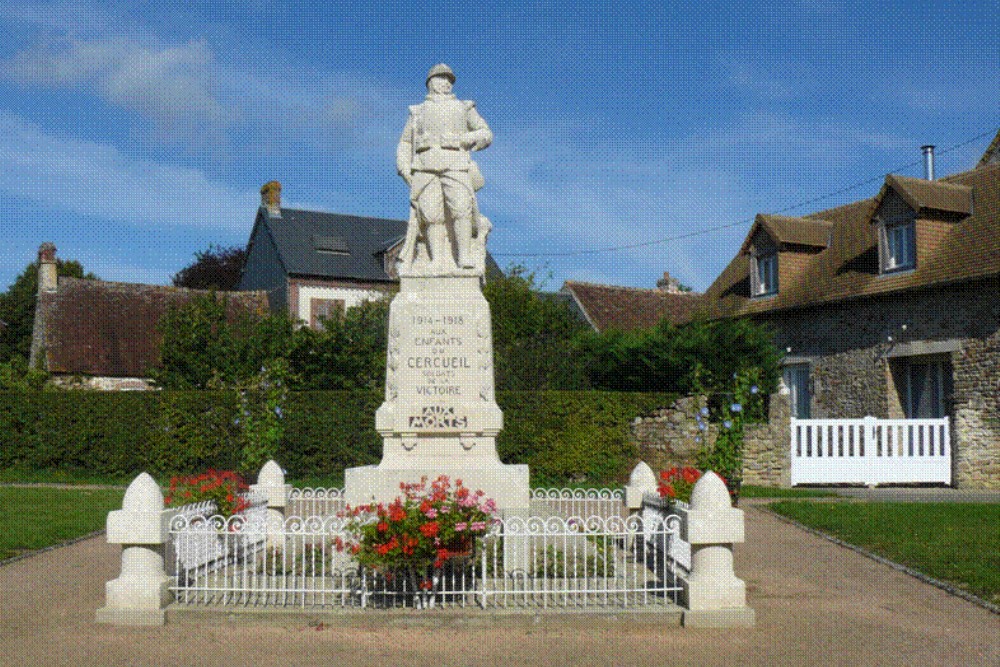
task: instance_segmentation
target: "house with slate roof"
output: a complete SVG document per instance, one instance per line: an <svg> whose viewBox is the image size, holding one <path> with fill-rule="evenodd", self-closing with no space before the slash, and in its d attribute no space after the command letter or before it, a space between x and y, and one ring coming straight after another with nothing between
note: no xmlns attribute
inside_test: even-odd
<svg viewBox="0 0 1000 667"><path fill-rule="evenodd" d="M53 384L104 390L142 390L151 388L148 372L159 364L162 335L157 328L160 318L172 307L180 306L197 296L211 294L207 291L172 287L91 280L56 276L56 246L45 242L39 250L39 284L30 357L30 364L50 372ZM262 292L228 293L228 315L234 320L244 313L265 313L268 307L266 295Z"/></svg>
<svg viewBox="0 0 1000 667"><path fill-rule="evenodd" d="M705 293L704 304L711 317L748 317L771 324L776 333L776 343L785 353L784 383L790 392L792 418L841 419L872 417L890 419L947 418L951 426L952 483L960 487L1000 487L1000 133L974 169L934 181L932 155L926 179L887 175L876 196L801 217L758 215L737 254Z"/></svg>
<svg viewBox="0 0 1000 667"><path fill-rule="evenodd" d="M656 289L633 288L572 281L565 282L559 293L569 299L572 309L597 332L616 329L625 331L653 327L665 318L676 325L690 321L699 309L700 294L681 291L676 280L671 278L669 273L664 273L664 278L658 282Z"/></svg>
<svg viewBox="0 0 1000 667"><path fill-rule="evenodd" d="M368 300L378 299L393 291L398 283L396 262L406 231L407 221L282 208L280 196L281 184L273 180L261 188L261 202L249 240L239 290L258 290L266 292L273 312L283 311L314 328L321 326L322 319ZM487 276L497 275L500 271L492 257L487 255Z"/></svg>

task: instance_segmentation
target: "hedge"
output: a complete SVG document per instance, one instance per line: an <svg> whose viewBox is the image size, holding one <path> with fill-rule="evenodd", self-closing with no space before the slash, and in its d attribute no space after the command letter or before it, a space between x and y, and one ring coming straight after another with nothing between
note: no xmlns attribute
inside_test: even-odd
<svg viewBox="0 0 1000 667"><path fill-rule="evenodd" d="M242 444L240 429L236 426L238 403L231 394L221 391L105 392L78 391L48 392L0 392L0 467L28 470L72 469L111 476L131 476L145 470L157 476L200 471L208 467L235 469ZM500 392L497 400L504 413L505 426L498 439L498 451L503 462L530 464L533 484L624 481L637 456L628 434L633 418L673 402L674 395L642 393L541 391L537 392ZM374 428L374 413L382 401L382 392L360 391L293 392L284 411L285 429L278 460L292 478L337 476L347 467L377 463L381 456L381 440Z"/></svg>

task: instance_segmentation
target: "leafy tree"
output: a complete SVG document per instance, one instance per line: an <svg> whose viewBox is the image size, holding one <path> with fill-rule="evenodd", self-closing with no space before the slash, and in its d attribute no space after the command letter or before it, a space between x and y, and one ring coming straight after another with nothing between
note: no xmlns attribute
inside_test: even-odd
<svg viewBox="0 0 1000 667"><path fill-rule="evenodd" d="M14 356L7 362L0 362L0 391L18 391L41 390L44 386L48 378L48 374L41 370L30 368L26 360L19 356Z"/></svg>
<svg viewBox="0 0 1000 667"><path fill-rule="evenodd" d="M380 388L384 385L388 302L382 301L366 302L326 321L323 331L298 326L286 314L227 316L227 301L222 293L196 297L186 304L169 310L161 320L161 367L153 371L153 378L161 387L179 389L200 389L212 387L238 387L254 381L267 368L274 368L280 361L283 380L290 390Z"/></svg>
<svg viewBox="0 0 1000 667"><path fill-rule="evenodd" d="M235 318L228 315L228 301L223 294L212 293L195 297L185 304L168 309L159 323L159 329L163 337L160 350L161 365L150 373L154 381L163 388L180 389L203 389L212 386L233 386L253 378L267 362L287 355L293 330L292 322L286 317L271 315L256 316L244 313Z"/></svg>
<svg viewBox="0 0 1000 667"><path fill-rule="evenodd" d="M34 317L38 288L38 264L33 262L18 276L5 293L0 294L0 362L9 361L16 356L27 360L30 354ZM97 279L93 273L85 273L82 265L78 261L57 259L57 275L65 277Z"/></svg>
<svg viewBox="0 0 1000 667"><path fill-rule="evenodd" d="M504 277L486 283L483 292L491 308L496 386L498 390L582 389L586 387L586 377L575 353L574 338L587 329L587 325L573 314L566 303L541 293L536 285L535 274L520 266L513 266Z"/></svg>
<svg viewBox="0 0 1000 667"><path fill-rule="evenodd" d="M374 301L366 301L326 320L323 329L319 331L303 327L295 332L289 356L291 371L297 379L297 389L356 389L361 388L378 390L384 387L386 357L389 299L381 299Z"/></svg>
<svg viewBox="0 0 1000 667"><path fill-rule="evenodd" d="M172 279L173 286L197 289L213 289L223 291L235 290L241 278L241 272L246 256L246 249L241 246L221 247L210 244L207 250L195 253L195 261L175 274Z"/></svg>
<svg viewBox="0 0 1000 667"><path fill-rule="evenodd" d="M663 319L656 327L630 332L615 331L581 336L578 342L591 384L596 388L623 391L675 391L685 393L719 393L728 391L733 377L757 368L762 389L770 393L777 384L780 355L774 345L770 330L764 326L745 319L738 320L697 321L679 327Z"/></svg>

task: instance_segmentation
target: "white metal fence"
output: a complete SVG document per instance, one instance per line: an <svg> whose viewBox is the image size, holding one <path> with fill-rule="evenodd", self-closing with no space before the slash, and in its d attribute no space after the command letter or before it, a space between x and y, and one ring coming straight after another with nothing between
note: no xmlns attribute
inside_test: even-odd
<svg viewBox="0 0 1000 667"><path fill-rule="evenodd" d="M264 538L250 530L239 530L244 524L265 522L267 510L267 498L264 494L244 493L243 497L249 502L248 508L228 520L214 514L217 508L213 500L180 506L172 520L171 526L173 539L168 542L165 557L167 573L173 576L186 576L192 572L208 572L223 566L232 554L259 546L256 542ZM185 530L172 531L175 526Z"/></svg>
<svg viewBox="0 0 1000 667"><path fill-rule="evenodd" d="M481 607L622 607L676 603L691 561L678 558L680 520L661 505L625 519L621 492L593 494L545 490L542 500L555 504L553 513L543 516L513 517L497 522L469 556L453 559L440 568L423 571L379 572L359 566L339 545L348 539L343 518L328 515L328 506L319 505L318 515L269 522L265 511L226 520L185 512L177 515L170 526L169 569L175 580L173 590L179 604L212 605L385 608L477 605ZM578 516L562 514L579 507L589 513ZM601 507L605 516L591 513Z"/></svg>
<svg viewBox="0 0 1000 667"><path fill-rule="evenodd" d="M530 498L532 514L538 516L557 516L567 519L571 517L587 517L596 516L601 517L624 516L624 490L605 488L599 489L537 488L532 490Z"/></svg>
<svg viewBox="0 0 1000 667"><path fill-rule="evenodd" d="M321 517L332 516L345 510L346 504L343 489L335 488L293 488L288 492L286 512L288 516L309 517L317 516Z"/></svg>
<svg viewBox="0 0 1000 667"><path fill-rule="evenodd" d="M870 485L890 483L952 483L952 455L949 419L879 419L867 417L863 419L791 419L791 484L817 484L860 483Z"/></svg>

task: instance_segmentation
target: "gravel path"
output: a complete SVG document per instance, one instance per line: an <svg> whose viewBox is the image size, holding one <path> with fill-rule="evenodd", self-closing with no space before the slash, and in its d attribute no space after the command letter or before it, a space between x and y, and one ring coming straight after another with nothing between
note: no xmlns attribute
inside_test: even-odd
<svg viewBox="0 0 1000 667"><path fill-rule="evenodd" d="M585 617L546 618L502 627L477 627L445 622L415 627L380 624L376 615L353 626L317 626L299 618L267 623L231 623L222 617L207 625L177 623L158 628L120 628L94 624L94 611L103 604L104 582L118 575L120 549L97 537L0 567L0 664L89 666L144 665L409 665L657 665L726 665L906 665L1000 666L1000 616L747 506L747 534L753 541L737 548L736 571L748 584L750 605L758 612L754 629L702 630L593 622Z"/></svg>

